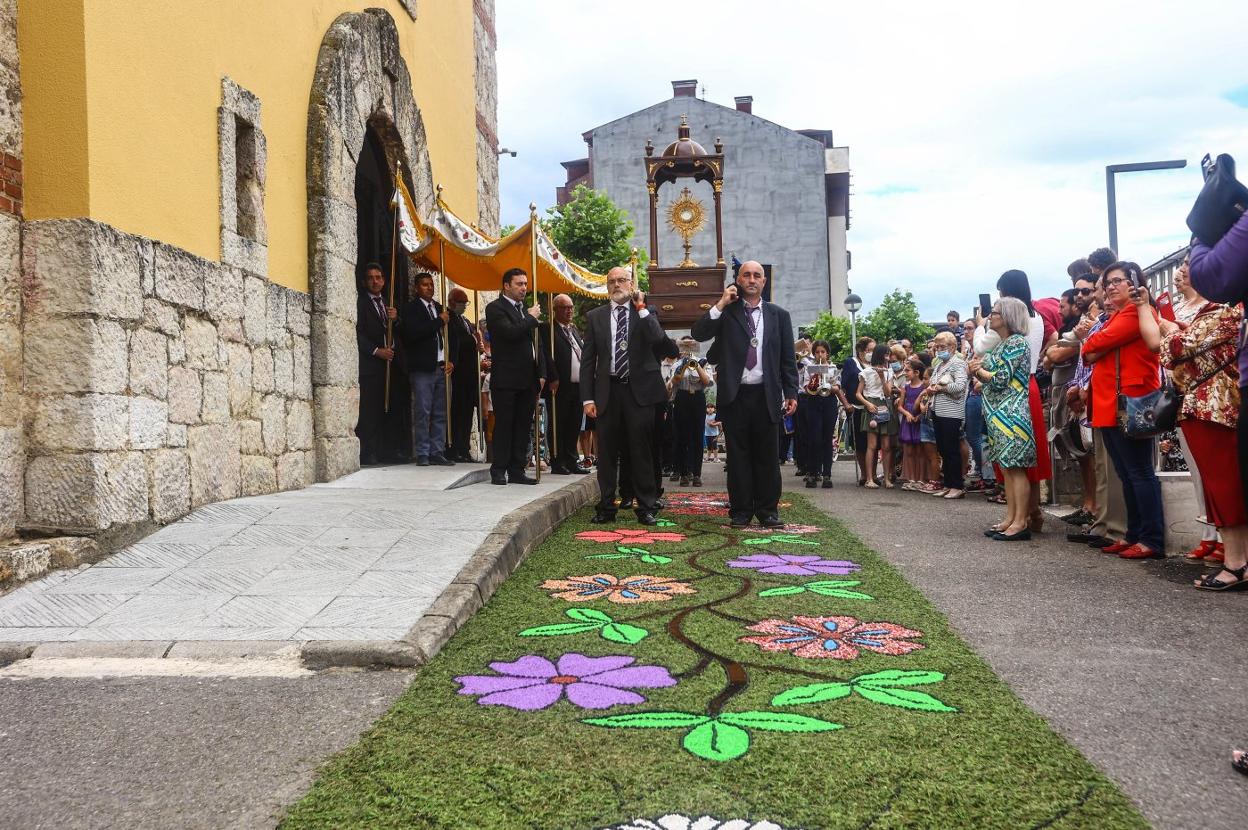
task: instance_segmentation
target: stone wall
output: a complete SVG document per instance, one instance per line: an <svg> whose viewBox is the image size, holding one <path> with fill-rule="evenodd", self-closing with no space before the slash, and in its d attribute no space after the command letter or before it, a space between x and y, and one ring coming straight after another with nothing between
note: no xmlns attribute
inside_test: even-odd
<svg viewBox="0 0 1248 830"><path fill-rule="evenodd" d="M21 416L22 385L21 290L20 254L21 236L21 167L22 151L21 92L18 68L16 0L0 0L0 158L0 173L4 179L0 196L0 543L13 534L22 517L23 496L22 473L24 462Z"/></svg>
<svg viewBox="0 0 1248 830"><path fill-rule="evenodd" d="M125 234L97 221L77 219L29 222L25 226L22 267L25 290L24 361L27 452L24 525L34 529L56 529L90 533L172 521L199 504L305 486L314 481L310 297L230 266L205 260L168 245ZM342 360L354 362L354 348L343 353Z"/></svg>
<svg viewBox="0 0 1248 830"><path fill-rule="evenodd" d="M496 55L495 0L474 0L475 79L477 131L476 145L478 178L478 228L492 236L496 236L500 225L498 110L498 84Z"/></svg>

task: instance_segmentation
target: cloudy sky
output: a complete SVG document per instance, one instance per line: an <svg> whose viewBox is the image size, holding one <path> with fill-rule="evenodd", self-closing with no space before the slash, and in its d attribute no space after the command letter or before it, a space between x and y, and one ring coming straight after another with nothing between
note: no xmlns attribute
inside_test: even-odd
<svg viewBox="0 0 1248 830"><path fill-rule="evenodd" d="M520 153L501 162L503 222L523 223L530 200L544 210L565 178L558 162L585 156L581 132L670 97L672 79L698 78L707 99L731 107L736 95L753 95L755 114L791 128L832 129L836 144L851 148L851 285L869 308L896 286L913 291L924 318L939 319L950 306L966 311L1009 267L1027 270L1037 297L1067 288L1066 263L1107 242L1104 169L1107 164L1185 158L1186 170L1127 174L1118 176L1120 253L1145 266L1187 243L1184 219L1200 184L1199 160L1207 151L1241 156L1242 181L1248 173L1248 1L1224 0L1018 3L777 0L766 4L736 0L683 4L708 11L706 21L671 39L651 34L672 4L621 3L604 0L498 0L501 143Z"/></svg>

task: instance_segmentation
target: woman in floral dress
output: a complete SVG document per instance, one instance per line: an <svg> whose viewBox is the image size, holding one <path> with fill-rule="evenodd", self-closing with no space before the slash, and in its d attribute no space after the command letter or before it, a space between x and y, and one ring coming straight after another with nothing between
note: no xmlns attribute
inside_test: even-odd
<svg viewBox="0 0 1248 830"><path fill-rule="evenodd" d="M1030 484L1027 477L1027 469L1036 463L1036 450L1029 403L1030 351L1026 336L1030 321L1026 305L1016 298L1001 297L989 316L989 327L1002 341L981 359L973 359L969 366L971 375L983 383L983 400L988 459L998 464L1004 472L1007 518L985 534L999 541L1020 541L1029 539Z"/></svg>
<svg viewBox="0 0 1248 830"><path fill-rule="evenodd" d="M1248 514L1238 468L1238 425L1241 391L1236 359L1242 313L1237 307L1203 300L1186 328L1142 311L1149 299L1145 288L1131 293L1131 301L1141 308L1139 330L1146 345L1160 352L1161 364L1170 371L1175 386L1183 395L1178 422L1199 470L1208 520L1221 531L1224 541L1224 563L1221 569L1195 582L1195 588L1216 591L1248 588Z"/></svg>

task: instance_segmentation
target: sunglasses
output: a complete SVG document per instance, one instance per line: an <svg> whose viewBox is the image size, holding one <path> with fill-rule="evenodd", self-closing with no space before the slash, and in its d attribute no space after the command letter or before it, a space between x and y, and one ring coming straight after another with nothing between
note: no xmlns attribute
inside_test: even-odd
<svg viewBox="0 0 1248 830"><path fill-rule="evenodd" d="M1076 294L1085 296L1090 295L1094 292L1094 288L1082 288L1080 289L1075 289Z"/></svg>

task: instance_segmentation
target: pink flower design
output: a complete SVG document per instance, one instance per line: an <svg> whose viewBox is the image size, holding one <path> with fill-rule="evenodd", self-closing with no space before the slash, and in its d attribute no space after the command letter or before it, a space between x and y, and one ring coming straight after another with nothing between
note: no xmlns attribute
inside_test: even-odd
<svg viewBox="0 0 1248 830"><path fill-rule="evenodd" d="M637 544L652 544L658 542L680 542L685 540L686 536L680 533L659 531L644 529L621 529L611 530L598 530L584 531L576 534L577 539L604 543Z"/></svg>
<svg viewBox="0 0 1248 830"><path fill-rule="evenodd" d="M893 656L903 655L925 647L909 640L923 636L922 632L905 628L889 622L863 622L849 616L812 617L795 615L791 620L767 619L746 628L766 635L741 637L738 641L752 643L767 651L790 651L796 656L806 658L827 658L848 660L858 657L860 648L877 653Z"/></svg>
<svg viewBox="0 0 1248 830"><path fill-rule="evenodd" d="M569 702L582 709L605 709L613 706L643 703L646 698L630 689L671 687L677 684L666 667L649 665L633 666L636 658L623 655L591 657L576 653L565 653L554 663L540 655L526 655L513 662L493 662L488 665L498 675L469 675L456 677L461 695L480 695L476 702L481 705L500 705L519 710L532 711L548 708L566 695Z"/></svg>
<svg viewBox="0 0 1248 830"><path fill-rule="evenodd" d="M787 524L779 529L752 526L743 528L742 532L757 534L798 534L800 535L818 533L823 529L814 525L794 524Z"/></svg>
<svg viewBox="0 0 1248 830"><path fill-rule="evenodd" d="M545 590L557 591L550 596L573 602L584 602L604 598L615 603L628 604L671 600L675 594L695 594L695 590L686 583L659 576L641 575L618 577L608 574L596 574L585 576L572 576L562 580L546 580L540 587Z"/></svg>
<svg viewBox="0 0 1248 830"><path fill-rule="evenodd" d="M727 562L727 567L752 569L767 574L778 574L799 576L818 575L847 575L859 570L862 566L849 561L824 559L818 556L789 554L759 553L746 555Z"/></svg>
<svg viewBox="0 0 1248 830"><path fill-rule="evenodd" d="M727 493L710 492L704 493L691 493L679 492L665 496L666 503L665 512L677 515L727 515L727 510L729 505Z"/></svg>

